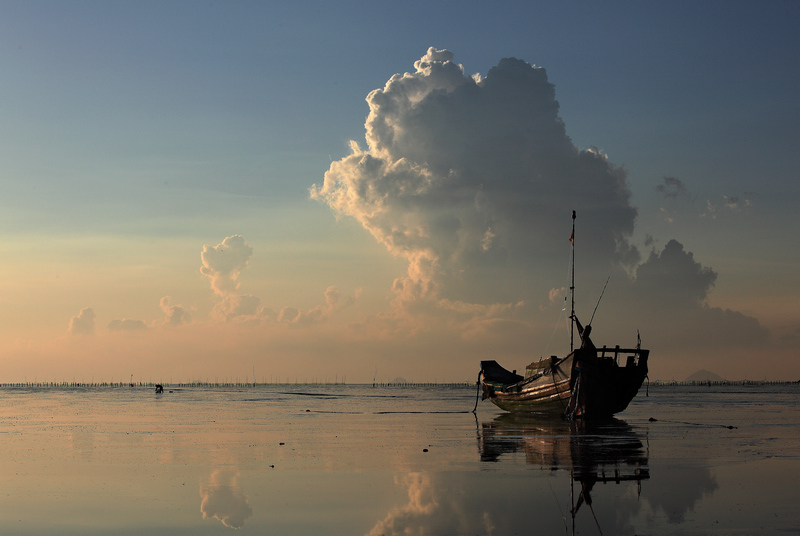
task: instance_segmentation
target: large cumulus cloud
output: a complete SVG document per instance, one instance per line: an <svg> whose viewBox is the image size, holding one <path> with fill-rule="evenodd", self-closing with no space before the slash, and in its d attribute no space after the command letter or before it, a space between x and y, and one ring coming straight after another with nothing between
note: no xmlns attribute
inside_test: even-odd
<svg viewBox="0 0 800 536"><path fill-rule="evenodd" d="M582 150L573 144L561 119L554 89L544 69L513 58L503 59L484 76L467 74L451 52L432 48L414 64L414 72L395 75L368 96L369 113L365 125L365 147L351 140L349 155L331 164L322 183L310 188L311 197L327 204L338 215L354 218L393 254L408 261L407 272L397 277L392 286L396 314L378 315L383 328L400 318L426 318L416 323L429 329L432 310L469 340L496 340L498 350L538 326L556 320L569 284L569 230L571 211L577 210L576 267L579 290L576 300L579 315L586 320L607 277L612 276L611 288L599 316L609 339L623 334L635 343L635 329L641 328L652 342L686 355L685 348L764 346L768 334L758 321L739 312L712 307L709 296L718 274L701 264L674 239L643 261L631 239L638 210L633 205L626 172L593 146ZM656 190L669 200L690 197L683 181L668 176Z"/></svg>
<svg viewBox="0 0 800 536"><path fill-rule="evenodd" d="M476 303L512 302L520 298L520 288L526 288L532 276L550 277L563 266L565 234L572 208L587 216L593 213L596 224L586 230L584 255L595 264L632 264L639 256L628 241L637 211L631 205L625 172L594 149L580 150L573 145L558 114L559 105L544 69L513 58L504 59L484 77L468 76L449 51L431 48L415 65L415 72L395 75L380 89L373 90L367 98L370 110L366 123L366 149L351 141L351 155L331 164L322 184L311 188L312 197L326 202L336 213L353 217L393 253L409 260L408 273L395 282L394 292L407 302L424 298L460 300ZM506 284L485 285L486 280L504 279Z"/></svg>

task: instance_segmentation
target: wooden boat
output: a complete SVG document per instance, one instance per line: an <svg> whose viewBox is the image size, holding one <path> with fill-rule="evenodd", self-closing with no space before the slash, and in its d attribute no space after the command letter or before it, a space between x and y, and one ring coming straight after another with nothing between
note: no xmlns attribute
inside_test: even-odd
<svg viewBox="0 0 800 536"><path fill-rule="evenodd" d="M586 418L607 418L626 409L637 393L647 375L649 351L641 348L641 342L637 335L637 344L635 348L605 347L597 348L591 340L591 319L587 326L582 326L575 315L574 306L574 253L575 213L573 210L573 231L570 237L573 247L572 283L571 288L572 300L570 353L564 358L554 356L527 365L524 377L514 371L509 371L493 360L481 361L480 379L483 393L482 400L488 399L502 409L512 412L524 411L560 414L567 419ZM577 325L581 339L581 348L574 349L572 333Z"/></svg>

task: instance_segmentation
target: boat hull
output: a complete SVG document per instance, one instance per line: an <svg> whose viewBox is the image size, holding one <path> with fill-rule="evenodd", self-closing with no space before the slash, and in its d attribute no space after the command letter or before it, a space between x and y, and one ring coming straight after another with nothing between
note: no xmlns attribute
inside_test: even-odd
<svg viewBox="0 0 800 536"><path fill-rule="evenodd" d="M492 362L485 361L481 363L482 369L483 399L488 399L503 410L511 412L523 412L560 413L566 410L571 396L570 375L574 356L570 355L565 359L543 370L540 377L526 379L519 377L519 381L509 382L493 369Z"/></svg>
<svg viewBox="0 0 800 536"><path fill-rule="evenodd" d="M487 399L505 411L557 414L570 418L600 419L607 418L625 410L638 391L647 375L647 362L649 351L638 349L631 350L615 349L611 356L606 356L604 351L600 358L595 354L577 350L562 360L551 358L550 364L541 367L541 371L529 378L524 378L503 368L494 361L481 361L482 373L483 399ZM628 354L625 366L619 366L618 362L621 354Z"/></svg>

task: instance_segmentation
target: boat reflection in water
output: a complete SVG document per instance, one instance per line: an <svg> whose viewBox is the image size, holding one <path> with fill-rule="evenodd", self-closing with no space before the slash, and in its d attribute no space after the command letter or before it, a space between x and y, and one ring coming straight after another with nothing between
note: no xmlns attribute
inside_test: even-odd
<svg viewBox="0 0 800 536"><path fill-rule="evenodd" d="M504 413L491 421L482 423L479 431L480 453L482 462L498 462L503 455L511 456L515 453L524 453L526 463L554 471L569 471L571 480L580 484L580 490L577 496L573 493L571 511L574 531L575 515L584 503L592 510L592 491L597 483L637 482L637 497L641 491L641 481L649 479L648 456L645 446L633 429L625 421L614 419L599 422L580 420L569 421L531 414Z"/></svg>

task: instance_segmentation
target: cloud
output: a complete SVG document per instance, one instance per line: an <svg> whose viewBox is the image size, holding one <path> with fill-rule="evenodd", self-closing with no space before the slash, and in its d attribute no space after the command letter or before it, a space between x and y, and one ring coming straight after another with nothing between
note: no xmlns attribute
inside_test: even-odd
<svg viewBox="0 0 800 536"><path fill-rule="evenodd" d="M626 171L596 148L580 149L573 144L558 113L559 106L545 70L514 58L503 59L484 76L468 76L449 51L430 49L410 73L396 75L366 97L370 108L363 143L351 142L349 154L329 165L322 183L311 186L309 194L341 218L351 218L405 264L387 288L388 302L366 314L336 315L358 301L359 290L348 296L330 285L318 306L287 302L267 305L240 281L254 253L241 234L202 247L200 272L207 277L216 302L209 317L179 330L153 329L128 346L155 340L153 356L184 355L177 372L202 353L210 371L230 354L230 324L252 324L260 329L235 331L242 361L267 358L265 348L279 348L293 368L278 372L283 363L271 362L270 367L284 376L301 367L338 373L347 368L372 371L377 361L394 376L460 375L487 355L502 355L504 360L530 360L531 352L549 354L549 340L559 339L555 354L569 346L563 334L565 297L569 284L570 228L572 209L577 210L577 309L583 321L591 314L605 279L613 277L596 319L595 332L602 342L629 344L617 336L623 328L635 343L635 328L653 344L654 367L671 355L686 355L685 348L731 348L742 341L751 346L762 344L766 331L754 317L714 307L711 297L718 273L700 262L678 242L647 236L645 248L667 242L662 251L653 250L644 262L631 240L637 210L632 204ZM187 324L190 311L165 296L161 301L165 319L150 326ZM680 179L665 177L658 191L668 200L689 195ZM95 316L82 313L70 323L70 333L92 332ZM746 204L741 195L717 201L725 212ZM135 321L121 320L110 329L136 327ZM103 344L97 336L80 344ZM371 295L370 306L381 298Z"/></svg>
<svg viewBox="0 0 800 536"><path fill-rule="evenodd" d="M170 295L161 298L159 305L164 313L164 318L161 324L167 326L176 326L191 323L191 315L188 310L179 305L172 304ZM141 320L127 319L115 319L108 324L109 331L116 332L129 332L144 331L150 328L148 324ZM151 326L156 326L159 322L152 322Z"/></svg>
<svg viewBox="0 0 800 536"><path fill-rule="evenodd" d="M366 122L366 149L351 141L351 155L332 163L321 184L311 187L311 197L327 203L336 214L354 218L393 254L408 260L408 270L392 287L398 304L408 308L415 302L445 299L484 303L517 301L533 275L551 276L559 268L566 240L564 233L572 209L597 223L585 229L586 257L597 263L636 263L639 254L628 241L637 211L631 205L625 170L612 164L597 149L581 150L573 145L558 114L559 105L544 69L513 58L504 59L483 78L466 76L449 51L431 48L415 65L415 72L393 75L384 87L368 94L370 112Z"/></svg>
<svg viewBox="0 0 800 536"><path fill-rule="evenodd" d="M227 295L215 305L211 315L218 320L230 321L248 319L263 316L263 311L260 298L250 295L232 293Z"/></svg>
<svg viewBox="0 0 800 536"><path fill-rule="evenodd" d="M515 353L526 343L554 335L555 312L564 320L564 291L548 289L569 288L569 228L572 210L577 212L575 244L578 249L576 310L588 316L607 276L614 276L598 317L605 334L615 337L638 326L659 344L664 357L668 348L685 353L686 349L732 348L738 344L761 348L768 334L758 320L738 312L714 307L709 297L719 276L712 268L701 265L677 240L666 240L667 245L644 260L631 240L638 210L632 205L627 172L595 147L576 148L559 116L559 104L545 70L515 58L504 58L484 76L467 76L450 51L431 48L414 66L414 72L395 75L366 97L370 110L365 125L365 143L351 141L348 155L330 164L322 183L311 186L310 197L327 205L337 217L354 219L392 254L407 261L406 270L391 283L392 309L360 321L354 330L379 336L447 338L456 334L473 349L492 340L498 352ZM692 200L688 187L677 177L664 177L656 190L669 204ZM280 321L296 323L319 314L318 310L305 317L297 309L285 308L279 314ZM729 196L720 204L729 213L747 205L740 196ZM656 243L648 234L646 248Z"/></svg>
<svg viewBox="0 0 800 536"><path fill-rule="evenodd" d="M205 244L201 256L203 264L200 271L211 280L211 287L219 298L211 313L212 319L230 323L260 323L266 321L276 321L281 324L300 325L311 325L327 320L335 313L356 303L361 290L357 290L350 296L343 300L336 286L329 286L325 292L325 305L316 306L306 310L299 309L292 306L285 306L277 313L263 306L259 297L241 292L238 278L241 272L248 266L253 250L239 234L225 238L221 244L212 247ZM183 314L188 315L184 310Z"/></svg>
<svg viewBox="0 0 800 536"><path fill-rule="evenodd" d="M649 258L636 269L636 281L628 288L629 295L625 301L627 311L634 314L629 318L630 322L641 322L642 317L648 319L661 334L659 344L663 348L684 346L699 349L713 348L719 350L723 349L760 347L766 345L769 333L756 319L735 311L709 306L708 297L718 277L715 271L698 263L691 252L685 251L683 245L675 240L670 240L661 252L651 251Z"/></svg>
<svg viewBox="0 0 800 536"><path fill-rule="evenodd" d="M108 329L111 331L142 331L148 329L147 325L143 321L139 320L127 319L118 319L111 321L108 325Z"/></svg>
<svg viewBox="0 0 800 536"><path fill-rule="evenodd" d="M433 516L438 513L440 506L438 502L429 476L424 473L411 473L403 477L402 482L407 488L409 503L403 506L395 508L369 532L369 536L411 534L422 534L425 527Z"/></svg>
<svg viewBox="0 0 800 536"><path fill-rule="evenodd" d="M664 177L661 184L656 186L656 191L660 193L665 199L689 198L689 193L686 187L682 181L674 177Z"/></svg>
<svg viewBox="0 0 800 536"><path fill-rule="evenodd" d="M479 493L465 493L463 489L474 489L475 481L471 479L466 480L447 474L433 476L424 472L412 472L395 477L395 484L407 488L407 504L392 508L383 519L377 522L367 534L371 536L380 536L466 534L516 534L524 532L525 527L520 526L519 518L504 512L510 504L501 491L497 497L488 499ZM542 519L539 527L543 533L551 533L551 520ZM537 502L537 497L529 490L524 490L525 499Z"/></svg>
<svg viewBox="0 0 800 536"><path fill-rule="evenodd" d="M703 217L708 217L715 219L724 213L734 214L739 213L748 209L753 206L755 197L759 195L754 192L746 192L741 195L729 195L723 194L716 200L706 200L706 210L700 215Z"/></svg>
<svg viewBox="0 0 800 536"><path fill-rule="evenodd" d="M664 467L659 475L658 486L649 486L642 494L643 498L649 503L654 512L658 512L667 519L668 523L675 524L683 523L686 514L694 511L697 505L703 498L712 496L719 487L715 477L707 467L699 463L694 467L686 467L680 466ZM681 490L681 493L674 493L674 490Z"/></svg>
<svg viewBox="0 0 800 536"><path fill-rule="evenodd" d="M204 519L216 518L227 527L236 529L244 527L247 518L252 516L253 512L246 497L238 485L238 473L231 470L218 469L211 474L208 484L200 488L201 502L201 511Z"/></svg>
<svg viewBox="0 0 800 536"><path fill-rule="evenodd" d="M204 245L201 255L202 265L200 271L210 279L212 290L221 298L212 310L212 317L218 320L229 322L233 321L240 322L256 319L264 315L264 311L260 304L260 298L252 295L240 293L238 278L241 272L248 266L253 250L245 241L241 235L234 235L226 238L216 246Z"/></svg>
<svg viewBox="0 0 800 536"><path fill-rule="evenodd" d="M235 235L225 238L221 244L214 246L204 245L201 255L202 266L200 272L210 279L212 288L219 296L225 296L238 290L239 286L237 280L240 273L248 265L253 249L247 245L243 237L239 235Z"/></svg>
<svg viewBox="0 0 800 536"><path fill-rule="evenodd" d="M660 253L652 251L647 261L638 267L636 273L636 281L637 291L641 292L650 299L660 304L677 305L702 305L719 275L710 268L704 267L694 260L693 253L684 251L683 244L674 239L669 241Z"/></svg>
<svg viewBox="0 0 800 536"><path fill-rule="evenodd" d="M71 335L90 335L94 334L95 328L95 313L91 308L87 307L80 311L79 315L72 317L69 323L68 332Z"/></svg>
<svg viewBox="0 0 800 536"><path fill-rule="evenodd" d="M171 303L172 298L169 296L161 297L160 306L165 316L163 322L164 325L171 326L177 326L189 323L191 322L191 315L188 310L179 305L175 305Z"/></svg>
<svg viewBox="0 0 800 536"><path fill-rule="evenodd" d="M357 303L361 290L357 290L352 294L342 301L340 291L334 286L329 286L324 294L325 298L325 305L320 305L305 311L292 307L283 307L277 316L277 322L300 325L317 323L328 319L334 314Z"/></svg>
<svg viewBox="0 0 800 536"><path fill-rule="evenodd" d="M565 287L558 288L551 288L548 294L549 298L549 302L552 304L561 304L565 303L566 298L568 295L568 289Z"/></svg>

